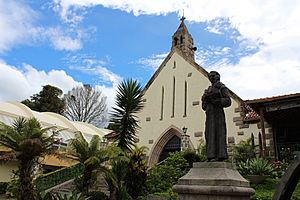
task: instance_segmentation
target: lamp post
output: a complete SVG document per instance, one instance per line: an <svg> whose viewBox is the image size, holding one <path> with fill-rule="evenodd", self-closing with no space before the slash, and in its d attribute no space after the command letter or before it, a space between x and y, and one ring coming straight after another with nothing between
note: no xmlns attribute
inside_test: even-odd
<svg viewBox="0 0 300 200"><path fill-rule="evenodd" d="M182 133L184 134L181 134L181 151L183 151L189 148L189 135L185 134L187 133L187 129L189 129L184 126L182 129Z"/></svg>

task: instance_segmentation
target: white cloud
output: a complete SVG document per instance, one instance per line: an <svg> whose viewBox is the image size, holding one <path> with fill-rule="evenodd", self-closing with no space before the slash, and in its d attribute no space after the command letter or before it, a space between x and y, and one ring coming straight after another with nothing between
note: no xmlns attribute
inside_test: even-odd
<svg viewBox="0 0 300 200"><path fill-rule="evenodd" d="M109 70L104 66L108 64L109 60L109 56L104 59L98 59L95 57L90 55L84 54L79 54L75 56L68 56L65 60L67 61L67 65L69 65L71 70L77 70L83 73L91 75L95 78L94 83L95 81L95 88L96 88L102 91L105 96L107 97L107 102L109 112L114 105L114 104L116 92L118 84L122 81L123 78L117 74Z"/></svg>
<svg viewBox="0 0 300 200"><path fill-rule="evenodd" d="M238 62L233 65L228 64L225 58L220 58L218 62L210 64L209 68L216 68L224 73L223 78L242 97L255 97L280 94L284 93L293 92L293 88L300 88L298 81L295 75L299 76L300 56L300 30L297 25L300 17L300 1L289 2L284 0L262 1L245 0L241 1L235 0L222 1L216 0L204 0L200 1L192 0L142 0L125 0L121 1L117 0L53 0L53 8L61 17L66 22L72 25L79 23L87 12L87 8L99 5L114 9L118 9L127 12L131 12L135 15L145 14L164 15L172 12L176 12L181 15L183 8L187 20L195 22L207 22L210 26L207 30L217 33L222 34L225 27L219 23L217 19L228 19L229 25L237 29L241 35L240 38L245 39L245 48L259 44L260 48L258 52L252 55L245 56ZM26 5L15 0L6 1L0 0L0 53L8 50L14 46L20 44L29 44L33 41L42 39L46 40L50 39L52 46L58 50L69 50L73 51L82 48L82 35L77 31L74 32L62 29L53 31L53 28L36 26L36 21L39 14ZM238 80L248 80L251 76L256 78L254 85L252 81L243 81L244 86L240 86ZM140 61L150 66L154 66L153 60L144 59ZM105 68L99 68L99 74L105 74ZM262 85L264 85L264 92L256 92ZM273 78L266 78L271 73ZM113 79L114 76L108 76L108 79ZM153 58L157 63L161 60ZM270 80L267 82L272 84L265 84L265 80ZM216 19L215 24L209 24ZM226 70L224 69L229 69L233 72Z"/></svg>
<svg viewBox="0 0 300 200"><path fill-rule="evenodd" d="M0 101L21 101L28 98L34 94L39 93L44 85L50 84L59 88L63 90L64 93L66 93L74 87L78 85L83 85L84 83L79 82L75 80L63 70L53 70L46 72L42 70L38 70L31 65L25 64L20 68L6 64L5 62L0 60ZM104 76L106 80L111 82L113 84L111 86L107 86L103 84L99 84L95 86L95 88L101 90L103 95L107 97L107 104L108 110L111 110L112 106L114 106L114 100L117 87L122 78L114 74L106 69L96 69L92 72L96 72L98 76L99 75Z"/></svg>
<svg viewBox="0 0 300 200"><path fill-rule="evenodd" d="M14 0L4 1L6 0L0 0L0 53L7 51L14 47L18 45L47 44L50 43L54 49L59 50L73 51L81 49L83 47L82 40L88 37L88 33L95 32L94 28L89 27L84 30L79 28L73 27L60 26L50 27L38 25L38 23L41 17L41 14L35 11L30 7L24 3Z"/></svg>
<svg viewBox="0 0 300 200"><path fill-rule="evenodd" d="M221 80L230 88L241 97L244 99L249 99L281 95L299 92L300 85L300 81L299 77L300 73L300 62L286 59L280 60L273 59L266 62L266 57L269 57L269 53L268 49L264 49L259 52L251 56L243 57L237 65L229 65L217 67L213 67L214 70L218 70L222 75Z"/></svg>
<svg viewBox="0 0 300 200"><path fill-rule="evenodd" d="M163 1L157 0L148 1L128 0L54 0L56 6L60 7L60 12L61 16L71 16L70 13L74 14L71 8L84 9L98 5L133 13L136 15L145 14L166 14L172 12L177 12L180 16L183 9L187 20L195 22L207 22L208 26L207 30L219 34L223 34L226 28L219 19L227 19L230 26L236 28L241 35L235 39L244 40L239 47L240 51L230 52L239 55L243 58L234 64L229 64L229 60L233 55L220 49L216 52L207 52L203 50L204 55L198 56L199 61L204 62L207 56L216 56L215 61L204 67L211 69L218 69L223 75L224 82L228 84L239 95L245 98L262 97L279 94L294 92L299 92L300 85L299 81L300 69L300 54L298 53L300 48L300 30L297 25L300 18L300 1L289 2L284 0L263 1L258 1L246 0L242 1L234 0L223 1L215 0L204 0L200 1L192 0L167 0ZM139 62L155 69L162 59L153 57L141 59ZM252 55L242 54L245 48L256 48L259 46L258 52ZM226 56L217 56L218 52L222 53ZM218 47L212 47L209 51Z"/></svg>
<svg viewBox="0 0 300 200"><path fill-rule="evenodd" d="M169 53L163 53L161 54L153 55L149 57L145 58L140 58L137 62L137 64L140 64L149 69L152 71L155 71L161 64L165 58L168 54Z"/></svg>
<svg viewBox="0 0 300 200"><path fill-rule="evenodd" d="M262 97L300 91L299 77L300 55L300 30L298 24L300 17L300 1L290 1L280 0L264 1L242 0L244 1L232 0L223 1L215 0L166 0L162 1L158 0L145 1L133 0L55 0L56 5L61 8L61 12L62 16L67 16L69 11L74 14L70 8L86 8L98 5L115 9L119 9L126 12L131 12L136 15L145 14L165 14L176 11L179 15L183 9L187 20L195 22L207 22L209 26L207 30L220 34L227 28L217 22L211 26L211 22L218 19L228 19L229 26L236 28L241 35L236 39L244 40L244 49L260 46L258 51L251 55L243 54L243 47L240 45L241 52L235 52L241 54L241 60L232 65L227 62L226 58L220 57L216 63L211 63L212 66L205 66L203 67L219 69L223 75L224 82L229 84L235 91L239 95L244 98ZM147 64L146 60L143 61Z"/></svg>
<svg viewBox="0 0 300 200"><path fill-rule="evenodd" d="M62 50L73 51L81 49L83 45L82 44L80 31L79 30L76 34L76 36L71 37L67 30L63 30L62 28L57 27L53 27L45 30L44 35L45 36L50 40L54 49L58 50Z"/></svg>
<svg viewBox="0 0 300 200"><path fill-rule="evenodd" d="M77 85L81 85L81 83L75 81L72 77L68 75L62 70L52 70L48 72L38 70L28 64L24 64L21 69L9 65L3 62L0 62L0 101L20 101L30 97L32 95L37 93L41 90L43 85L49 84L57 87L63 90L64 94L73 87Z"/></svg>
<svg viewBox="0 0 300 200"><path fill-rule="evenodd" d="M7 1L3 0L0 0L0 53L6 51L12 47L17 44L22 44L26 43L29 44L33 37L39 30L34 26L34 22L37 17L37 13L27 6L21 3L14 0Z"/></svg>
<svg viewBox="0 0 300 200"><path fill-rule="evenodd" d="M201 47L196 51L195 55L195 59L197 63L201 66L215 66L213 67L222 66L226 65L225 66L231 62L232 55L231 48L229 47L209 46L206 48Z"/></svg>

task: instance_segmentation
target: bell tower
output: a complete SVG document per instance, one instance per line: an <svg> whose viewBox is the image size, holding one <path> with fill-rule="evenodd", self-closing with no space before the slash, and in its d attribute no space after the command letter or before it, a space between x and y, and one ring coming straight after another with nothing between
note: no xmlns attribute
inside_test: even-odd
<svg viewBox="0 0 300 200"><path fill-rule="evenodd" d="M194 58L194 53L197 49L194 45L192 36L191 36L186 27L184 22L185 18L184 16L180 19L181 21L181 22L176 32L173 34L172 39L172 46L171 50L177 49L181 51L187 58L192 60L192 61L196 60Z"/></svg>

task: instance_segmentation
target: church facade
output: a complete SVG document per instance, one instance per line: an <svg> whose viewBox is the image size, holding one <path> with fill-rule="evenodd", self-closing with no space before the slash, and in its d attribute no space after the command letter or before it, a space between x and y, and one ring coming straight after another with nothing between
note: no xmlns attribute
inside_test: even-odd
<svg viewBox="0 0 300 200"><path fill-rule="evenodd" d="M201 107L201 97L204 91L210 84L207 71L196 63L194 58L196 49L193 43L193 39L188 30L184 22L184 18L182 18L179 27L172 37L172 47L170 52L149 81L144 88L144 95L145 107L138 115L140 122L140 129L138 133L139 141L137 145L148 147L148 163L150 167L163 160L169 152L178 151L183 148L182 139L188 147L193 149L197 148L201 139L206 140L204 139L205 121L205 113ZM260 128L257 121L245 120L246 112L243 100L237 96L234 92L230 91L230 96L232 101L232 105L225 109L227 128L227 141L228 147L250 138L253 133L256 144L258 144ZM270 142L266 141L266 145L270 145Z"/></svg>

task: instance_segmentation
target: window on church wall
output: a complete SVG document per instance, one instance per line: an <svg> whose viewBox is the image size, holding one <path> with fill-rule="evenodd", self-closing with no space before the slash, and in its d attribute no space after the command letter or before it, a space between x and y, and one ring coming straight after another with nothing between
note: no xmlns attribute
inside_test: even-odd
<svg viewBox="0 0 300 200"><path fill-rule="evenodd" d="M174 45L176 46L178 43L178 38L176 37L174 37Z"/></svg>
<svg viewBox="0 0 300 200"><path fill-rule="evenodd" d="M187 81L185 81L184 90L184 115L182 116L186 117L187 115L187 94L188 92Z"/></svg>
<svg viewBox="0 0 300 200"><path fill-rule="evenodd" d="M174 117L175 113L175 93L176 87L175 89L176 83L176 81L174 75L173 78L173 87L172 102L172 113L171 117Z"/></svg>
<svg viewBox="0 0 300 200"><path fill-rule="evenodd" d="M163 120L163 116L164 106L164 86L162 86L161 100L161 115L160 120Z"/></svg>
<svg viewBox="0 0 300 200"><path fill-rule="evenodd" d="M176 61L174 61L173 69L177 68L176 67Z"/></svg>
<svg viewBox="0 0 300 200"><path fill-rule="evenodd" d="M180 43L182 44L183 43L183 39L184 39L182 35L180 37Z"/></svg>

